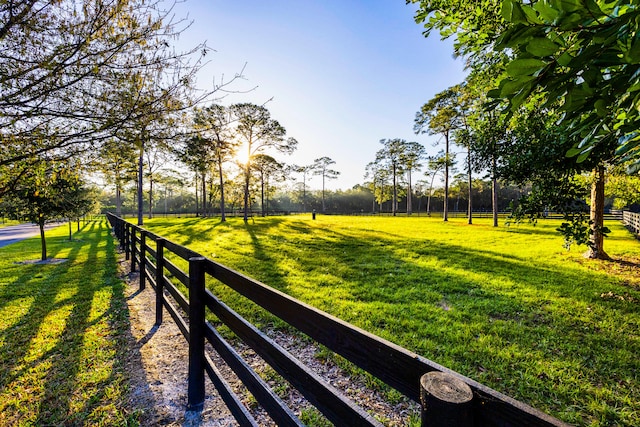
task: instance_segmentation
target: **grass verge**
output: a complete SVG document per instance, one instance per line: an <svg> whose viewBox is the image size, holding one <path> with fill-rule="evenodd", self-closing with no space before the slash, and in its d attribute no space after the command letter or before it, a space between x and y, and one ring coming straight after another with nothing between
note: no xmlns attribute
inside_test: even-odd
<svg viewBox="0 0 640 427"><path fill-rule="evenodd" d="M640 243L618 223L607 224L613 232L604 245L614 262L583 260L583 248L564 251L561 238L555 231L560 222L549 220L533 225L492 228L487 220L477 220L470 226L461 218L444 223L436 218L347 217L319 216L317 221L300 217L257 218L247 224L234 218L223 224L217 219L153 219L145 227L343 319L573 424L597 426L640 424L640 273ZM222 297L233 297L224 288L213 283L209 285Z"/></svg>
<svg viewBox="0 0 640 427"><path fill-rule="evenodd" d="M74 234L74 241L68 241L68 229L66 225L47 231L48 256L67 262L52 264L25 264L24 261L40 259L40 238L32 238L0 248L0 425L22 426L45 425L137 425L137 415L127 409L128 388L124 366L128 320L123 284L117 277L115 248L106 221L100 220L85 223L81 231Z"/></svg>

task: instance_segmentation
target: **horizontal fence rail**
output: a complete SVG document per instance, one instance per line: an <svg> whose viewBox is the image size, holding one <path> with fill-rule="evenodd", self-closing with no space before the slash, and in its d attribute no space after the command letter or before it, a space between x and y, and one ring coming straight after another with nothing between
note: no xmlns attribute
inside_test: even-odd
<svg viewBox="0 0 640 427"><path fill-rule="evenodd" d="M339 426L382 426L378 420L312 371L258 328L231 308L219 297L206 287L207 278L212 278L284 321L297 330L366 371L414 401L422 404L422 424L432 426L565 426L561 421L425 358L328 314L182 246L108 213L107 217L127 259L131 261L131 270L140 272L140 290L148 284L156 291L156 324L161 324L164 309L176 323L189 344L188 410L202 411L205 398L204 378L208 376L232 414L241 425L258 425L204 349L209 344L278 425L293 426L303 425L292 410L251 367L230 342L207 318L216 318L214 323L226 326L331 422ZM464 402L441 402L436 387L459 390ZM186 273L179 265L189 268Z"/></svg>

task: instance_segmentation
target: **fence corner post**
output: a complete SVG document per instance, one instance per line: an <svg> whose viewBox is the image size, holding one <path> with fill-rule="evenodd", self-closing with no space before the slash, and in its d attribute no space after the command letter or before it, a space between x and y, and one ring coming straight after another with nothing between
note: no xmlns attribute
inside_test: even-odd
<svg viewBox="0 0 640 427"><path fill-rule="evenodd" d="M473 393L470 387L463 381L448 373L434 371L423 375L420 380L421 420L421 427L439 427L452 426L469 427L473 426L473 414L472 407Z"/></svg>
<svg viewBox="0 0 640 427"><path fill-rule="evenodd" d="M164 285L164 254L165 238L158 238L156 241L156 279L155 277L156 285L156 320L155 325L157 326L161 325L163 318Z"/></svg>
<svg viewBox="0 0 640 427"><path fill-rule="evenodd" d="M204 335L205 327L205 280L204 257L191 257L189 262L189 356L188 401L187 410L192 411L201 411L204 405L205 393L204 347L205 341Z"/></svg>
<svg viewBox="0 0 640 427"><path fill-rule="evenodd" d="M140 233L139 266L139 288L141 291L145 289L146 267L146 230L141 229Z"/></svg>

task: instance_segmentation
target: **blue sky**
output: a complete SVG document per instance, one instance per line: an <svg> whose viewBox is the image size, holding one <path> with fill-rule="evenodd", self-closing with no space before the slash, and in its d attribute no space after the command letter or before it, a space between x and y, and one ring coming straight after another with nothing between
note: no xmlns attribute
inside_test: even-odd
<svg viewBox="0 0 640 427"><path fill-rule="evenodd" d="M177 43L186 47L204 39L213 50L208 56L209 62L200 74L198 83L203 89L211 88L213 77L218 81L223 74L227 80L244 67L245 80L238 82L231 88L240 92L256 87L247 93L230 94L220 102L226 105L239 102L263 103L274 98L266 105L273 115L299 143L297 152L292 156L277 155L278 160L307 166L316 158L327 156L337 161L333 168L341 172L340 178L327 184L327 188L347 189L364 181L365 165L373 160L383 138L401 138L422 143L430 153L438 152L437 138L413 133L413 120L418 109L435 94L464 80L463 61L452 59L451 41L441 41L437 34L427 39L422 35L422 27L413 21L415 6L405 4L405 0L188 0L175 8L177 17L187 17L194 22ZM321 188L320 178L315 178L308 184L315 189Z"/></svg>

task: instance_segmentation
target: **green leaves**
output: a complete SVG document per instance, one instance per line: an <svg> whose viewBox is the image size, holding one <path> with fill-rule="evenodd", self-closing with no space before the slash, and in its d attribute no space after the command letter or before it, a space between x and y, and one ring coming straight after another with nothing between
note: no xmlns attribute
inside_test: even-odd
<svg viewBox="0 0 640 427"><path fill-rule="evenodd" d="M521 5L517 1L513 0L504 0L502 4L502 16L506 21L514 23L527 23L526 16L523 11Z"/></svg>
<svg viewBox="0 0 640 427"><path fill-rule="evenodd" d="M535 75L541 71L547 64L545 61L539 59L531 58L525 58L521 59L517 59L511 62L507 65L506 70L507 74L512 77L528 76Z"/></svg>
<svg viewBox="0 0 640 427"><path fill-rule="evenodd" d="M542 23L535 10L530 6L522 4L515 0L504 0L502 4L502 17L509 22L519 24L538 24Z"/></svg>
<svg viewBox="0 0 640 427"><path fill-rule="evenodd" d="M502 17L511 23L511 27L502 34L496 48L507 52L513 57L506 65L506 74L500 82L499 89L491 92L490 96L509 100L509 112L514 112L535 92L546 98L545 106L550 107L559 104L565 113L561 121L573 129L582 142L567 154L581 162L594 155L603 160L611 159L615 154L608 141L618 140L618 149L615 155L633 156L640 162L640 139L635 132L640 126L640 66L640 39L637 35L640 25L640 2L636 0L610 0L605 2L592 0L541 0L530 6L516 0L503 0Z"/></svg>
<svg viewBox="0 0 640 427"><path fill-rule="evenodd" d="M560 46L555 43L547 38L541 37L535 37L537 38L532 38L526 46L526 51L534 56L539 57L544 57L553 55L559 50Z"/></svg>

